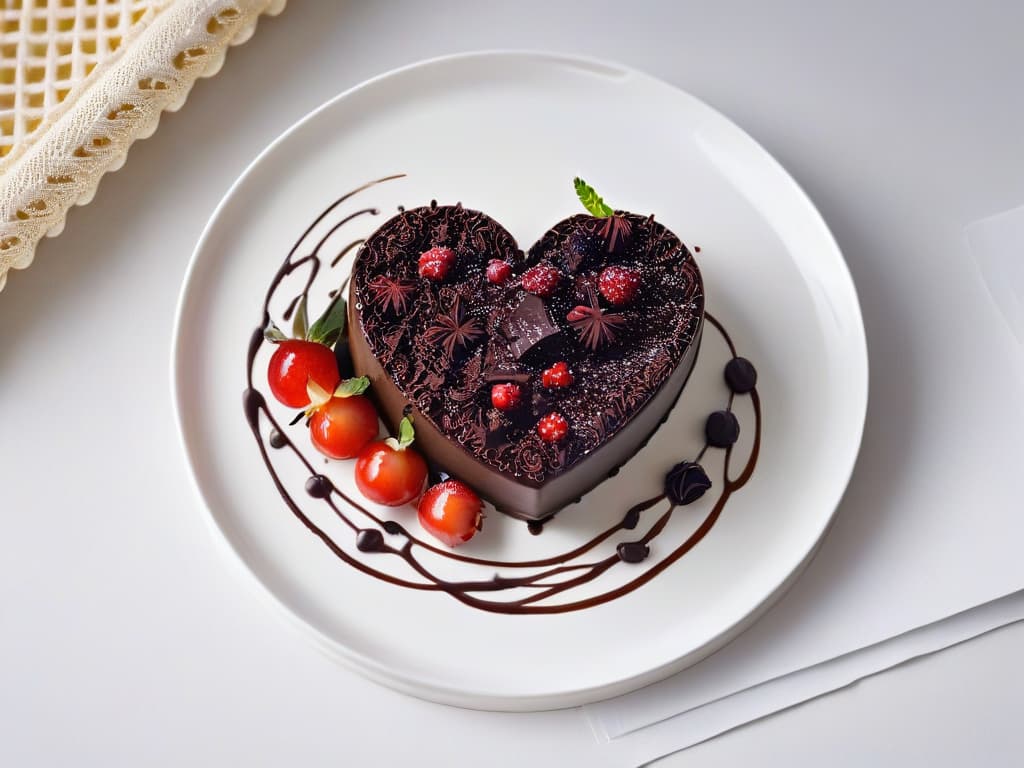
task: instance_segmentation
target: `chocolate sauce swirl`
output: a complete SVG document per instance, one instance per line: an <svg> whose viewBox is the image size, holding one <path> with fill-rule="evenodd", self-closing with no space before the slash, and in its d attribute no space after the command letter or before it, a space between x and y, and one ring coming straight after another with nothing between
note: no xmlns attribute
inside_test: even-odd
<svg viewBox="0 0 1024 768"><path fill-rule="evenodd" d="M591 582L618 565L631 568L650 557L653 542L664 530L682 497L660 493L630 507L620 521L567 552L546 558L513 562L462 555L421 540L396 521L382 519L340 489L318 470L288 436L268 407L266 399L254 382L254 362L265 341L262 329L269 323L269 304L284 279L302 268L308 270L304 287L289 306L289 312L309 291L321 268L320 251L327 239L347 223L363 215L378 215L377 209L367 208L351 213L334 224L307 255L297 257L300 248L317 226L348 200L373 186L397 178L402 174L371 181L337 199L310 224L293 246L270 284L264 299L260 322L251 337L246 358L247 387L243 393L243 409L264 463L282 499L292 514L338 558L361 572L397 586L418 590L443 592L469 606L486 611L511 614L552 614L586 609L614 600L646 584L689 552L708 534L722 513L730 497L749 481L757 462L761 440L761 402L755 387L748 390L754 412L754 437L750 455L736 478L728 476L734 445L725 446L720 495L699 526L663 558L618 587L580 599L571 599L571 590ZM271 460L268 445L294 457L309 472L304 492L326 506L351 531L357 552L366 555L365 559L345 550L305 513L282 480ZM419 552L428 552L456 561L495 570L544 569L524 576L497 575L481 580L448 581L433 574L418 558ZM613 554L581 563L571 562L589 553L620 531L643 531L618 544ZM402 578L378 569L372 562L379 557L400 557L420 580ZM705 317L722 335L735 358L736 347L720 322L705 312ZM488 596L513 589L528 590L528 595L502 601ZM358 240L341 251L331 264L336 265L362 241ZM667 508L650 521L647 513L666 502ZM730 395L727 411L731 413L735 391ZM706 444L696 460L709 448Z"/></svg>

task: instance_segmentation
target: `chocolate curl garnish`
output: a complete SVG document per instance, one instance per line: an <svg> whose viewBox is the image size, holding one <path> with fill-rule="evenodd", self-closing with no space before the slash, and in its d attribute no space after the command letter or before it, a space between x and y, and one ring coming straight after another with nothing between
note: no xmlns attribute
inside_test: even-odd
<svg viewBox="0 0 1024 768"><path fill-rule="evenodd" d="M621 215L615 214L604 219L598 234L607 242L607 253L616 253L624 248L632 234L632 226L628 219Z"/></svg>
<svg viewBox="0 0 1024 768"><path fill-rule="evenodd" d="M449 360L453 357L458 346L464 347L484 335L484 331L479 321L472 317L466 317L461 307L461 297L456 296L448 313L438 315L435 319L435 325L425 332L424 339L431 343L442 345Z"/></svg>
<svg viewBox="0 0 1024 768"><path fill-rule="evenodd" d="M590 306L580 305L573 308L567 315L566 319L579 334L581 342L594 352L605 344L613 342L616 337L616 329L625 324L625 317L620 314L610 314L600 307L595 290L590 286L588 290Z"/></svg>

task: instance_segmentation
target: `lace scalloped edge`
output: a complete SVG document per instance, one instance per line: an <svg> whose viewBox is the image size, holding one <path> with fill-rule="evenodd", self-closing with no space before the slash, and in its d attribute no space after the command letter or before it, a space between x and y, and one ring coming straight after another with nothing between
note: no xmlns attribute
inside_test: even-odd
<svg viewBox="0 0 1024 768"><path fill-rule="evenodd" d="M90 203L104 174L120 169L133 142L153 135L163 112L181 108L197 78L214 76L223 65L228 47L246 42L253 34L260 15L277 16L288 0L184 0L159 13L123 55L95 69L90 84L67 109L62 110L45 132L21 154L0 179L0 291L4 288L9 270L29 267L41 237L60 234L71 206Z"/></svg>

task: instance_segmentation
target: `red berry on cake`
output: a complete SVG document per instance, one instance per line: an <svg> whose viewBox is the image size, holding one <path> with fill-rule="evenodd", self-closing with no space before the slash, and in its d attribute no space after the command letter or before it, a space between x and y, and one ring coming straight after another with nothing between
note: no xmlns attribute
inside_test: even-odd
<svg viewBox="0 0 1024 768"><path fill-rule="evenodd" d="M534 266L527 270L522 276L522 288L528 292L544 298L548 298L553 295L561 280L561 275L557 269L550 264L542 263Z"/></svg>
<svg viewBox="0 0 1024 768"><path fill-rule="evenodd" d="M471 539L482 526L482 513L483 505L481 499L469 486L457 480L449 479L431 487L424 494L418 506L418 516L421 526L430 534L448 546L455 547Z"/></svg>
<svg viewBox="0 0 1024 768"><path fill-rule="evenodd" d="M426 462L419 453L409 447L415 438L411 418L405 417L400 424L399 437L370 443L360 454L355 467L355 479L357 487L366 498L376 503L388 506L398 506L411 502L418 497L426 481L427 473Z"/></svg>
<svg viewBox="0 0 1024 768"><path fill-rule="evenodd" d="M451 268L455 262L455 252L449 247L433 247L420 255L418 262L418 272L421 277L439 282L444 280Z"/></svg>
<svg viewBox="0 0 1024 768"><path fill-rule="evenodd" d="M511 383L493 384L491 391L491 401L493 406L498 409L503 411L512 410L518 407L521 403L522 393L521 387L517 384Z"/></svg>
<svg viewBox="0 0 1024 768"><path fill-rule="evenodd" d="M308 407L311 401L306 385L311 381L327 392L333 391L340 381L335 353L327 346L316 342L297 339L287 339L277 343L268 367L268 382L271 392L280 402L289 407L302 408Z"/></svg>
<svg viewBox="0 0 1024 768"><path fill-rule="evenodd" d="M500 285L505 283L512 277L512 267L507 261L497 259L490 260L486 269L486 276L488 281L493 284Z"/></svg>
<svg viewBox="0 0 1024 768"><path fill-rule="evenodd" d="M553 443L563 440L568 434L569 426L565 418L560 414L556 412L551 412L543 417L537 424L537 432L541 439L546 442Z"/></svg>
<svg viewBox="0 0 1024 768"><path fill-rule="evenodd" d="M566 362L562 361L556 363L551 367L543 371L542 376L542 382L544 387L549 388L562 388L570 386L574 380L573 376Z"/></svg>
<svg viewBox="0 0 1024 768"><path fill-rule="evenodd" d="M621 266L608 266L599 274L598 285L600 293L608 302L617 307L627 305L633 301L638 292L641 280L639 270Z"/></svg>

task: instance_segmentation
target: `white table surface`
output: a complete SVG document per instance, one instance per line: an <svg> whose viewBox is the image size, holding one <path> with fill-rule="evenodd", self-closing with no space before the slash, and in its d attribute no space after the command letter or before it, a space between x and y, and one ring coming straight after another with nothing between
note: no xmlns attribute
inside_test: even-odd
<svg viewBox="0 0 1024 768"><path fill-rule="evenodd" d="M914 297L885 292L886 269L928 268L928 250L961 235L964 224L1024 203L1023 6L1017 3L715 3L562 3L338 2L295 0L282 18L262 22L254 42L232 52L221 75L197 86L182 114L165 117L157 135L132 149L126 168L104 181L90 208L73 212L62 237L42 243L32 269L12 276L0 299L0 522L0 765L560 765L589 765L591 752L557 753L545 745L580 722L575 712L507 717L451 710L379 690L320 655L245 586L214 546L180 455L168 398L170 331L180 282L196 238L223 192L256 153L297 118L338 92L374 74L418 59L460 50L507 47L561 50L620 60L690 90L734 119L780 159L817 202L843 248L862 294L871 355L895 344L879 321L897 300L911 313ZM1024 708L1024 625L1016 625L751 725L662 761L664 765L1017 765L1024 751L1018 713ZM498 717L517 738L483 745L473 732L486 733Z"/></svg>

